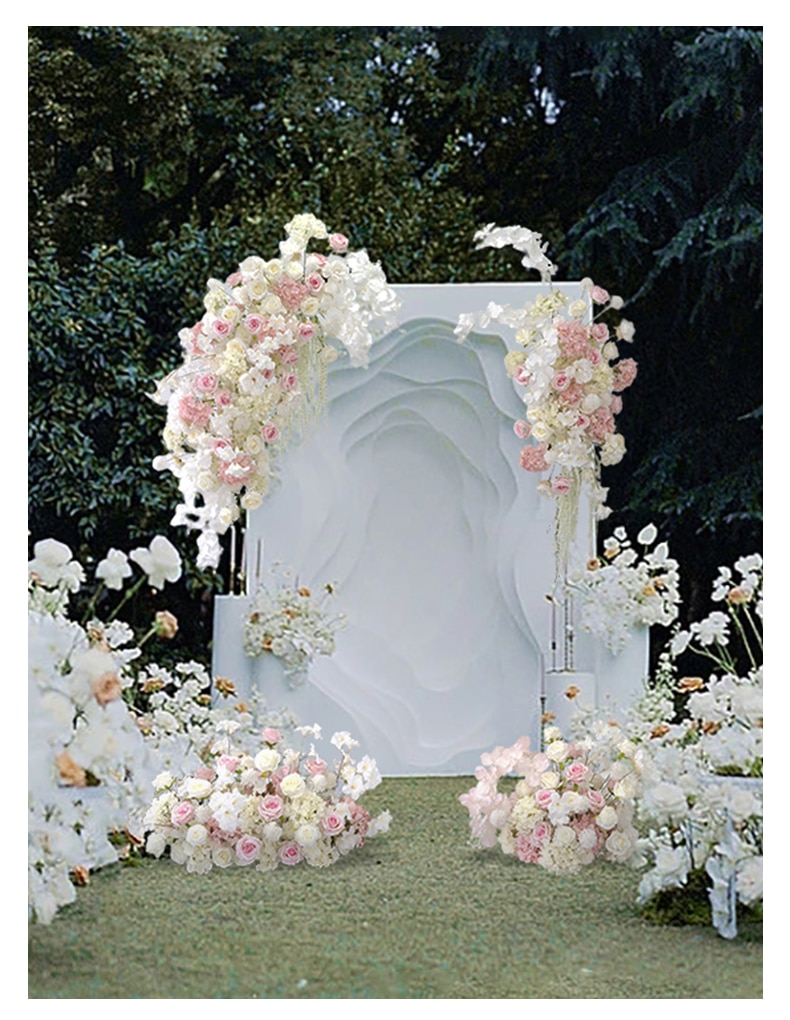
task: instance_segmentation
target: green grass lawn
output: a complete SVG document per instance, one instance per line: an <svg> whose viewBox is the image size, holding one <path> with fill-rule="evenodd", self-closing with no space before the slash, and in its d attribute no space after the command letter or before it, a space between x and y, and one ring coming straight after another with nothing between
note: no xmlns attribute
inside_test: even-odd
<svg viewBox="0 0 790 1020"><path fill-rule="evenodd" d="M707 927L657 928L639 918L635 905L638 876L628 868L599 863L573 877L557 877L494 850L479 851L469 847L467 814L456 798L472 781L461 777L388 779L363 799L372 812L388 807L394 815L391 830L326 870L300 866L263 874L248 868L216 869L206 876L191 875L168 860L143 860L136 866L116 865L98 872L49 926L29 927L29 998L596 998L601 999L762 998L762 928L754 925L729 942Z"/></svg>

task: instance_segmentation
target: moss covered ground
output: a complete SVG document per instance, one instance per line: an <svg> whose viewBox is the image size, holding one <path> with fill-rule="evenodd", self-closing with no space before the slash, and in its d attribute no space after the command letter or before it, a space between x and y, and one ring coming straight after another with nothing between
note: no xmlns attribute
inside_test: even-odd
<svg viewBox="0 0 790 1020"><path fill-rule="evenodd" d="M192 875L168 860L143 859L134 866L119 864L99 871L49 926L29 926L29 998L81 998L498 999L756 999L762 997L762 926L753 924L729 942L705 926L659 927L640 918L635 904L638 876L628 868L598 863L574 877L557 877L494 850L480 851L469 846L467 813L456 798L472 783L463 777L387 779L363 801L372 812L388 807L394 816L391 830L328 869L282 868L268 874L240 868L213 871L207 876Z"/></svg>

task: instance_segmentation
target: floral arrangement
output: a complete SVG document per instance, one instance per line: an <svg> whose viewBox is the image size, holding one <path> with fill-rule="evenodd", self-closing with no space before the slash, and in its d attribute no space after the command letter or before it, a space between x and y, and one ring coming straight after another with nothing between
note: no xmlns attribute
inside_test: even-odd
<svg viewBox="0 0 790 1020"><path fill-rule="evenodd" d="M526 408L525 418L515 421L514 432L519 439L532 441L521 449L520 464L523 469L546 476L538 482L538 491L557 500L556 539L558 574L565 569L569 545L576 531L580 494L585 488L599 520L610 512L605 503L607 491L600 484L601 467L619 463L625 452L624 438L616 430L616 415L622 410L622 393L635 379L637 367L633 358L620 358L617 341L632 342L635 332L633 324L624 318L612 326L603 319L623 307L623 298L611 295L587 277L581 281L582 298L571 300L550 284L557 267L549 261L541 235L519 226L497 227L492 223L476 234L477 248L510 246L523 254L522 263L527 269L537 269L550 291L520 308L490 304L483 314L462 314L455 331L462 342L478 323L482 328L495 321L512 328L522 349L509 351L505 359L505 370L518 386Z"/></svg>
<svg viewBox="0 0 790 1020"><path fill-rule="evenodd" d="M358 744L348 733L335 733L330 742L341 754L332 766L319 756L313 743L307 752L286 746L279 730L263 730L263 746L254 756L233 745L234 723L224 723L220 728L223 732L213 747L213 764L179 780L168 771L154 778L156 795L144 820L150 831L145 845L149 853L160 857L168 848L170 859L186 866L188 872L204 874L214 867L255 866L264 872L303 861L314 867L327 867L374 836L387 831L392 817L386 810L374 818L357 802L363 793L379 784L381 778L374 760L366 756L355 763L348 750ZM302 736L320 737L320 726L296 728Z"/></svg>
<svg viewBox="0 0 790 1020"><path fill-rule="evenodd" d="M530 751L528 737L523 737L510 748L498 747L483 756L475 773L478 784L458 799L469 810L472 845L491 848L498 843L503 852L557 874L574 874L598 858L620 862L628 861L635 851L638 834L632 823L634 797L639 793L645 754L616 727L597 723L593 733L575 742L566 742L557 726L544 728L544 751ZM499 790L499 780L513 772L519 777L511 793Z"/></svg>
<svg viewBox="0 0 790 1020"><path fill-rule="evenodd" d="M198 567L217 567L221 552L219 538L240 516L240 510L257 508L271 486L277 459L295 430L304 431L317 415L324 401L327 364L338 356L339 350L327 341L334 337L348 353L353 365L366 366L375 319L388 325L398 303L379 264L371 262L365 251L349 251L347 237L330 231L315 215L298 215L285 226L286 239L280 243L278 258L247 257L225 281L209 280L202 319L179 333L185 363L160 383L153 399L168 406L164 440L168 453L155 459L154 467L175 473L185 502L179 505L172 523L198 529ZM313 240L325 243L326 252L310 251Z"/></svg>
<svg viewBox="0 0 790 1020"><path fill-rule="evenodd" d="M252 600L251 609L245 620L245 653L253 658L268 653L281 659L287 680L294 687L303 682L310 664L316 655L331 655L335 648L335 633L347 623L344 614L330 614L327 603L336 595L336 587L330 583L325 584L319 595L314 595L311 589L299 583L289 571L284 571L276 564L272 571L277 578L273 587L262 586Z"/></svg>
<svg viewBox="0 0 790 1020"><path fill-rule="evenodd" d="M753 907L762 901L762 855L763 833L762 778L763 770L762 561L758 554L740 558L732 568L722 567L713 585L713 600L725 607L675 633L661 659L658 674L632 712L626 727L630 739L650 755L635 816L643 833L634 862L643 869L638 901L648 909L669 892L692 905L697 886L707 887L712 922L721 935L730 938L736 934L734 902ZM715 667L708 676L679 675L678 660L693 653Z"/></svg>
<svg viewBox="0 0 790 1020"><path fill-rule="evenodd" d="M36 921L49 924L61 906L75 899L74 883L87 883L90 871L117 860L127 847L141 842L143 817L150 801L150 780L165 768L198 768L210 748L217 723L232 717L250 746L261 725L292 726L296 720L288 713L268 713L263 706L248 706L235 702L232 682L221 678L214 681L223 703L212 706L209 675L199 663L180 663L170 672L150 660L143 662L144 650L152 638L171 640L179 630L176 618L166 610L157 611L147 632L138 636L117 614L143 584L160 590L181 576L181 556L164 536L156 536L150 544L127 553L112 548L96 568L93 594L83 591L87 573L66 544L50 538L36 543L28 567L29 717L29 913ZM101 620L96 611L110 593L117 593L118 604ZM77 601L85 605L80 620L70 618ZM133 580L133 564L141 568L140 576Z"/></svg>
<svg viewBox="0 0 790 1020"><path fill-rule="evenodd" d="M568 575L568 590L580 596L581 624L584 630L597 636L613 654L621 653L634 627L671 626L677 618L680 599L678 562L670 557L667 542L661 542L651 548L657 537L657 529L651 523L637 534L637 543L642 549L638 552L633 546L624 528L616 527L612 536L603 541L603 556L590 559L583 570L570 571Z"/></svg>

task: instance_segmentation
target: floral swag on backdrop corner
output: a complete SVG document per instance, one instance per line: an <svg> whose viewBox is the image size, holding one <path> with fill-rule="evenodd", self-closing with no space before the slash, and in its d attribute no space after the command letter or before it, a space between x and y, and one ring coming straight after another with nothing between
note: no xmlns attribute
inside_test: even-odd
<svg viewBox="0 0 790 1020"><path fill-rule="evenodd" d="M541 235L520 226L500 227L490 224L476 234L477 247L512 247L523 255L522 266L538 271L549 292L519 308L490 303L483 313L461 315L455 330L459 343L465 340L477 324L484 329L493 321L512 328L522 349L509 351L504 361L507 374L517 384L526 408L525 418L515 421L514 432L519 439L535 441L521 448L520 465L526 470L547 476L538 482L538 492L556 500L555 529L556 572L558 581L564 580L570 544L576 533L581 492L586 489L598 520L610 513L605 504L607 492L600 484L601 467L619 463L626 449L622 435L616 432L615 416L622 410L621 393L633 382L637 371L634 359L620 357L616 341L632 342L635 331L633 324L625 318L610 326L603 319L624 306L623 298L611 295L587 277L580 282L584 298L572 300L551 285L557 267L548 259Z"/></svg>
<svg viewBox="0 0 790 1020"><path fill-rule="evenodd" d="M286 239L280 242L278 257L266 260L256 255L246 258L224 282L211 278L204 301L205 313L198 322L178 333L184 353L184 364L160 381L152 399L167 406L167 423L162 437L169 452L154 459L154 468L174 472L183 498L171 523L199 531L197 567L217 568L221 554L220 537L239 520L242 510L253 510L261 504L276 476L276 462L294 434L306 435L325 405L327 366L341 351L327 341L337 339L355 366L366 367L374 321L388 328L399 303L379 263L372 262L365 251L349 251L346 236L330 232L324 223L311 214L296 215L285 227ZM327 253L308 250L313 239L327 243Z"/></svg>

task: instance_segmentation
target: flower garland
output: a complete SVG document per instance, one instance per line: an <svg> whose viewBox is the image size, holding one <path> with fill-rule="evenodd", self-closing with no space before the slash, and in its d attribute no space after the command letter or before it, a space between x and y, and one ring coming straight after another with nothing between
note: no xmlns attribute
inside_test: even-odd
<svg viewBox="0 0 790 1020"><path fill-rule="evenodd" d="M197 323L179 332L185 363L159 383L153 399L167 406L167 422L163 436L168 453L154 459L155 469L173 471L184 499L172 522L198 530L198 567L217 567L221 553L219 538L239 517L241 509L252 510L260 505L276 475L276 461L295 431L305 433L324 405L327 366L340 352L327 341L333 337L347 350L352 365L366 366L375 319L389 326L398 302L379 264L371 262L365 251L348 251L348 239L332 232L312 214L298 215L285 226L286 235L276 258L247 257L225 281L210 280L204 301L205 313ZM327 254L308 250L313 239L326 242Z"/></svg>
<svg viewBox="0 0 790 1020"><path fill-rule="evenodd" d="M565 570L569 546L576 532L580 495L585 488L600 520L611 512L605 505L607 490L600 485L601 467L619 463L625 452L623 436L616 432L615 418L622 408L622 393L635 379L637 368L633 358L620 358L616 340L633 341L634 325L624 318L612 328L601 317L623 307L623 300L586 278L581 281L583 297L572 301L550 284L557 267L549 261L541 235L518 226L501 228L491 224L476 234L477 248L510 246L523 254L522 265L537 270L550 291L520 308L490 304L483 313L461 315L455 331L460 342L467 338L476 323L483 328L496 321L513 329L522 350L510 350L505 359L506 372L520 388L526 408L525 418L515 421L514 431L518 439L535 441L521 448L520 465L526 470L547 476L538 483L538 492L556 499L555 538L558 578Z"/></svg>
<svg viewBox="0 0 790 1020"><path fill-rule="evenodd" d="M391 815L385 810L374 819L357 801L362 794L378 785L381 778L374 760L365 756L356 763L347 750L358 743L346 733L335 733L330 742L342 753L332 766L319 756L312 744L308 753L285 746L277 729L263 730L263 747L253 756L232 745L233 723L221 727L225 735L214 744L212 765L180 780L168 772L154 779L156 794L145 820L150 831L145 848L157 858L169 849L170 860L185 865L188 872L204 874L214 867L255 866L260 872L304 862L313 867L326 867L365 843L366 839L388 831ZM320 737L320 726L296 728L304 736Z"/></svg>
<svg viewBox="0 0 790 1020"><path fill-rule="evenodd" d="M638 834L632 823L634 797L639 791L645 756L617 727L598 725L592 735L573 743L565 742L558 727L549 726L544 729L545 752L530 751L528 737L523 737L510 748L499 747L483 755L475 773L478 784L458 799L469 810L472 845L487 847L500 846L504 853L557 874L574 874L598 858L625 863L634 853ZM510 795L498 790L499 779L513 772L520 777Z"/></svg>
<svg viewBox="0 0 790 1020"><path fill-rule="evenodd" d="M669 626L677 619L680 600L678 562L670 557L667 542L662 542L650 549L657 537L657 529L651 524L642 529L636 537L642 556L633 547L624 528L618 526L610 538L605 539L602 558L591 558L582 571L569 571L567 589L580 595L581 623L584 630L599 637L614 655L622 651L634 627Z"/></svg>
<svg viewBox="0 0 790 1020"><path fill-rule="evenodd" d="M274 588L262 586L253 598L250 611L245 620L244 637L245 651L248 656L254 657L269 653L281 658L289 684L294 687L302 683L311 662L316 655L332 655L335 649L335 633L347 623L344 614L330 615L327 610L327 602L336 595L336 587L330 583L325 584L319 595L314 595L311 589L298 583L289 572L283 571ZM277 576L278 570L276 565L272 572Z"/></svg>

